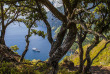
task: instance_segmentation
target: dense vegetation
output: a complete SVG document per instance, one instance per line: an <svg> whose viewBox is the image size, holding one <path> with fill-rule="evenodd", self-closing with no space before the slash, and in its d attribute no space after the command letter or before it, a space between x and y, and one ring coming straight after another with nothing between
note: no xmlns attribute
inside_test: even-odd
<svg viewBox="0 0 110 74"><path fill-rule="evenodd" d="M106 48L103 49L103 50L95 60L93 61L92 66L97 66L95 65L100 66L109 66L110 64L110 52L109 54L110 50L110 43L108 44L107 44ZM104 46L106 42L107 41L103 40L94 48L93 49L90 53L92 55L89 57L94 58L97 54ZM64 58L70 60L74 62L74 65L79 65L80 64L79 60L79 56L77 55L79 55L79 49L78 49L74 52L78 52L78 53L74 53L73 55L65 57L67 58ZM83 47L84 51L84 56L83 56L85 59L86 55L85 57L87 47L91 45L89 44L87 45L86 45ZM86 62L85 65L87 64ZM63 62L63 61L62 60L62 62Z"/></svg>
<svg viewBox="0 0 110 74"><path fill-rule="evenodd" d="M74 62L76 66L77 64L78 66L78 72L76 73L83 73L85 74L90 73L90 68L91 70L92 65L104 65L102 64L99 64L99 60L101 62L106 61L104 64L105 65L109 65L109 58L110 30L110 1L108 0L61 0L62 2L62 7L64 8L63 12L61 12L54 6L53 2L51 2L48 0L0 0L0 25L1 29L0 42L0 48L1 52L0 57L1 55L0 71L2 74L7 73L23 73L48 74L55 74L59 73L60 74L67 73L72 74L75 72L73 71L68 71L65 66L66 64L69 68L71 64L73 69L74 67ZM12 46L11 49L13 50L11 50L6 47L5 38L5 32L7 27L14 22L20 22L24 23L28 30L28 34L25 36L26 46L24 51L21 56L21 57L13 52L12 51L15 51L19 48L16 46ZM51 48L49 54L49 58L45 61L35 61L37 60L29 61L25 60L24 58L28 50L29 46L29 38L34 34L45 38L46 35L51 46ZM49 21L46 19L50 18L46 16L47 13L45 7L47 7L55 17L54 20L59 20L63 23L60 23L60 28L58 28L58 31L55 37L55 40L52 36L52 28ZM76 48L80 49L75 52L75 53L79 55L73 56L74 60L64 60L64 64L59 64L60 61L63 57L71 48ZM47 29L47 34L46 34L42 31L38 31L32 28L34 27L34 28L38 27L38 21L42 21L44 22ZM101 59L106 56L107 57L102 60ZM9 53L6 52L9 51L11 52ZM16 56L14 55L18 56L20 57L14 57ZM10 53L14 53L11 55ZM64 67L66 68L61 68Z"/></svg>

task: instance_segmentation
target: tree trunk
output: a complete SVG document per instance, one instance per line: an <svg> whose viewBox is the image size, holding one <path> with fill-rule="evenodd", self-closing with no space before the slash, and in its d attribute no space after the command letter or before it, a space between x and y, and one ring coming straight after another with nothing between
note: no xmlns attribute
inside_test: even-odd
<svg viewBox="0 0 110 74"><path fill-rule="evenodd" d="M5 39L4 41L5 35L5 31L6 29L4 23L4 9L3 8L4 4L2 2L1 4L1 12L2 16L1 14L2 20L2 27L0 40L0 44L6 45L5 44Z"/></svg>
<svg viewBox="0 0 110 74"><path fill-rule="evenodd" d="M79 68L79 72L82 73L83 69L83 52L82 43L79 43L79 51L80 63Z"/></svg>
<svg viewBox="0 0 110 74"><path fill-rule="evenodd" d="M22 54L22 58L21 56L20 62L22 62L26 53L27 53L29 44L29 40L28 42L27 40L25 50Z"/></svg>
<svg viewBox="0 0 110 74"><path fill-rule="evenodd" d="M29 37L30 33L30 27L28 30L28 35L26 37L26 46L24 52L22 54L22 58L21 56L20 62L22 62L26 53L27 53L29 45L29 39L30 35Z"/></svg>
<svg viewBox="0 0 110 74"><path fill-rule="evenodd" d="M84 64L83 55L83 48L82 44L86 37L87 33L86 31L82 32L82 28L80 28L80 30L78 34L78 40L79 52L80 65L79 66L79 73L82 73Z"/></svg>
<svg viewBox="0 0 110 74"><path fill-rule="evenodd" d="M91 67L91 59L89 53L91 52L87 51L86 53L87 65L84 70L84 73L88 73Z"/></svg>
<svg viewBox="0 0 110 74"><path fill-rule="evenodd" d="M56 41L55 41L51 47L51 49L49 53L50 58L55 51L56 51L59 46L61 46L62 43L65 35L67 31L67 29L66 28L62 26L59 33L58 33Z"/></svg>
<svg viewBox="0 0 110 74"><path fill-rule="evenodd" d="M2 30L0 40L0 44L5 45L5 38L4 40L5 36L5 30Z"/></svg>
<svg viewBox="0 0 110 74"><path fill-rule="evenodd" d="M52 73L50 74L57 74L58 70L58 62L53 62L52 65Z"/></svg>
<svg viewBox="0 0 110 74"><path fill-rule="evenodd" d="M74 23L71 23L74 25L71 26L71 30L70 28L66 38L65 39L65 40L60 47L59 46L49 59L48 61L51 65L53 68L54 69L56 69L52 72L55 74L56 74L56 73L58 69L58 67L55 67L59 64L58 63L61 59L68 51L70 49L76 38L77 29Z"/></svg>
<svg viewBox="0 0 110 74"><path fill-rule="evenodd" d="M89 72L89 71L91 67L92 62L90 56L90 52L99 42L99 36L95 36L95 40L93 44L87 48L86 55L87 62L87 66L85 67L84 72L85 73Z"/></svg>

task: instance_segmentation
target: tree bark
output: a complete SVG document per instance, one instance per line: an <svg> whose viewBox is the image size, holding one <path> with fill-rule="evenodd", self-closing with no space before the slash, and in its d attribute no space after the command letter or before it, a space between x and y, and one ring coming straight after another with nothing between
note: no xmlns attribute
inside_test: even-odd
<svg viewBox="0 0 110 74"><path fill-rule="evenodd" d="M5 35L5 31L6 29L4 23L4 9L3 8L4 4L2 2L1 4L1 8L2 20L2 27L0 40L0 44L6 45L5 44L5 40L4 39Z"/></svg>
<svg viewBox="0 0 110 74"><path fill-rule="evenodd" d="M92 60L92 63L95 59L96 58L97 58L102 51L106 48L106 47L108 43L109 45L110 41L109 39L105 44L104 46L97 54Z"/></svg>
<svg viewBox="0 0 110 74"><path fill-rule="evenodd" d="M87 66L85 67L84 72L85 73L89 72L89 71L91 67L92 61L90 57L90 52L99 42L99 36L95 36L95 41L92 45L87 48L86 54Z"/></svg>
<svg viewBox="0 0 110 74"><path fill-rule="evenodd" d="M79 21L81 20L71 20L75 23L78 24L82 25L81 26L85 31L98 36L101 37L107 41L107 38L102 34L92 30L88 29L86 25L85 24L87 23L83 22Z"/></svg>
<svg viewBox="0 0 110 74"><path fill-rule="evenodd" d="M0 44L5 45L6 45L5 42L5 38L4 40L5 36L5 30L2 30L0 40Z"/></svg>
<svg viewBox="0 0 110 74"><path fill-rule="evenodd" d="M82 43L80 43L79 46L79 53L80 63L79 68L79 72L82 73L83 67L83 52Z"/></svg>
<svg viewBox="0 0 110 74"><path fill-rule="evenodd" d="M26 41L26 45L25 50L22 54L22 56L20 60L20 62L22 62L26 53L27 53L29 45L29 41Z"/></svg>
<svg viewBox="0 0 110 74"><path fill-rule="evenodd" d="M9 25L14 21L15 21L16 18L17 20L18 14L20 12L16 12L15 14L15 18L13 18L9 23L8 21L5 25L4 22L5 21L4 17L6 14L6 12L4 12L4 5L5 4L1 3L1 11L2 17L1 15L2 19L2 27L0 39L0 44L6 45L5 42L5 38L4 40L5 36L5 32L8 25ZM10 8L11 7L7 8L10 9Z"/></svg>
<svg viewBox="0 0 110 74"><path fill-rule="evenodd" d="M26 35L26 46L24 52L22 54L22 58L21 56L20 62L22 62L26 53L27 53L29 45L29 40L30 36L31 28L36 21L36 20L35 18L33 22L31 22L31 24L29 26L28 31L28 35Z"/></svg>
<svg viewBox="0 0 110 74"><path fill-rule="evenodd" d="M53 71L55 71L55 73L53 72L55 74L56 74L56 73L58 69L57 68L59 67L55 67L59 64L58 63L61 59L68 51L71 47L75 40L77 31L76 24L72 23L73 24L69 30L69 34L68 32L66 39L65 37L65 40L60 47L59 46L49 59L48 62L52 65L53 69ZM55 70L54 70L54 69L55 69Z"/></svg>
<svg viewBox="0 0 110 74"><path fill-rule="evenodd" d="M47 7L58 19L64 22L67 22L66 16L61 13L53 6L49 0L34 0L40 2L41 3Z"/></svg>
<svg viewBox="0 0 110 74"><path fill-rule="evenodd" d="M56 41L53 41L52 35L51 32L51 28L49 23L44 16L41 10L41 7L38 1L36 1L36 3L38 7L38 11L42 17L45 24L46 24L47 28L48 40L51 44L51 49L49 53L50 58L51 56L62 43L64 37L66 32L66 28L63 26L66 24L63 24L59 33L58 33Z"/></svg>
<svg viewBox="0 0 110 74"><path fill-rule="evenodd" d="M78 34L78 40L79 52L80 65L79 66L79 73L82 73L84 64L83 57L83 48L82 44L83 42L86 38L87 32L86 31L82 32L82 28L80 26L80 30Z"/></svg>
<svg viewBox="0 0 110 74"><path fill-rule="evenodd" d="M55 41L51 47L51 49L49 53L50 58L51 57L55 51L56 51L59 46L61 46L62 43L65 35L67 31L67 29L66 28L62 26L59 33L58 33L56 41Z"/></svg>
<svg viewBox="0 0 110 74"><path fill-rule="evenodd" d="M29 45L29 43L30 31L31 29L29 27L28 31L28 35L26 37L26 46L24 52L22 54L22 58L21 56L20 62L22 62L26 53L27 53Z"/></svg>
<svg viewBox="0 0 110 74"><path fill-rule="evenodd" d="M45 17L44 16L41 10L42 9L41 6L37 0L36 3L38 7L38 11L42 17L43 20L47 28L48 41L49 41L51 45L52 45L54 41L53 40L51 31L51 27L49 23Z"/></svg>
<svg viewBox="0 0 110 74"><path fill-rule="evenodd" d="M84 74L85 72L87 74L89 71L91 67L91 59L88 51L86 55L87 61L87 65L84 70Z"/></svg>

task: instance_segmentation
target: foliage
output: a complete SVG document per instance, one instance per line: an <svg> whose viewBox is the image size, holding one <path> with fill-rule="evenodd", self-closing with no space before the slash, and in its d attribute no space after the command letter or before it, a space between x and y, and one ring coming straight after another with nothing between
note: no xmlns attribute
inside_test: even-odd
<svg viewBox="0 0 110 74"><path fill-rule="evenodd" d="M105 49L100 53L98 57L94 60L92 65L96 66L97 65L107 66L110 65L110 61L109 63L110 59L110 42ZM93 49L90 53L91 60L102 48L103 48L106 41L104 40L103 40L94 48ZM73 61L75 65L79 65L79 54L74 54L70 57L72 58L68 57ZM83 47L84 51L84 59L85 57L86 50L87 48L87 47L91 44L87 44L89 45L86 45ZM78 50L78 49L76 51L80 52Z"/></svg>
<svg viewBox="0 0 110 74"><path fill-rule="evenodd" d="M58 72L58 74L78 74L78 72L76 71L69 71L68 69L64 68L60 68Z"/></svg>
<svg viewBox="0 0 110 74"><path fill-rule="evenodd" d="M29 73L34 74L46 74L52 69L47 66L45 65L47 64L39 62L37 65L33 64L33 62L28 60L24 60L28 62L23 62L26 64L21 64L17 65L11 62L0 62L0 74L31 74ZM59 69L58 74L77 74L77 71L70 71L65 68L62 68L60 65ZM40 68L37 70L35 69ZM38 61L40 60L35 60ZM30 62L32 63L29 63Z"/></svg>
<svg viewBox="0 0 110 74"><path fill-rule="evenodd" d="M94 36L91 34L87 34L86 38L83 43L83 47L84 46L88 44L91 43L92 39L93 41ZM75 51L77 48L78 50L78 44L76 43L74 43L71 48L71 49ZM61 28L61 26L59 27L55 30L55 34L54 38L56 38Z"/></svg>
<svg viewBox="0 0 110 74"><path fill-rule="evenodd" d="M34 29L31 29L32 32L30 33L33 34L43 37L44 39L46 35L47 34L43 32L45 31L38 31Z"/></svg>
<svg viewBox="0 0 110 74"><path fill-rule="evenodd" d="M19 49L17 45L12 46L10 47L14 52L15 50L15 52Z"/></svg>
<svg viewBox="0 0 110 74"><path fill-rule="evenodd" d="M4 13L9 14L2 17L2 25L3 26L5 26L5 28L3 27L1 28L3 29L6 29L7 26L14 21L23 22L27 27L29 29L26 41L28 43L27 48L29 44L29 38L32 34L36 34L45 38L45 35L43 31L38 31L34 29L32 29L31 28L36 25L36 20L38 21L42 20L46 23L48 35L48 39L51 44L52 52L53 50L52 57L50 56L49 61L54 68L56 67L52 64L58 64L55 62L59 62L59 61L67 52L71 47L74 42L78 42L77 35L79 34L80 38L82 35L81 41L79 37L79 43L82 41L83 41L84 33L85 32L87 32L87 34L91 34L91 33L95 36L97 36L105 38L103 35L105 35L109 38L107 34L109 33L110 25L110 20L109 22L110 16L110 12L109 7L110 7L108 3L106 3L110 1L106 0L107 1L100 0L102 1L96 0L98 1L94 0L73 0L67 1L69 0L63 0L64 10L65 14L64 15L58 11L57 10L49 1L50 0L45 0L45 3L44 0L32 0L30 3L30 0L24 1L13 2L17 0L7 0L5 1L11 2L8 7L12 7L8 9L11 11L6 11L7 9L3 11L3 9L1 9L3 13L3 14L0 14L1 15L3 16ZM45 16L46 12L43 5L45 5L58 19L62 21L62 29L58 28L57 33L58 37L57 35L56 41L53 40L51 33L51 29L49 24L47 20L46 22L47 17ZM29 64L23 64L20 69L22 73L33 73L35 68L35 66L30 66ZM109 62L110 59L104 58L102 55L106 55L110 56L107 52L109 52L108 47L105 52L102 54L101 57L97 57L94 61L95 61L95 65L98 64L99 66L99 60L103 61L102 58L103 57L106 61L107 62L102 65L106 65L110 63ZM89 58L89 50L91 50L90 55L91 58L89 59L93 58L96 53L98 53L98 50L95 49L100 49L103 45L100 46L96 46L93 50L92 49L92 45L91 48L87 50L88 51L86 55L88 55ZM43 70L47 68L47 65L44 63L38 63L37 66L43 69ZM85 43L83 44L87 46L85 47L84 48L84 55L88 46L87 43L92 44L87 39L90 39L86 37ZM5 25L3 24L4 20L3 18L5 18L5 21L10 21L8 24ZM74 61L78 63L75 64L79 64L79 62L77 62L79 59L80 58L75 58ZM21 18L17 19L18 15L19 16L26 17L22 19ZM88 10L90 2L92 5L93 6L89 9ZM16 51L17 47L11 47L12 49ZM95 44L97 44L99 39L96 39L96 43ZM94 41L92 38L89 40L92 40L92 43L94 43ZM34 60L34 65L37 61ZM91 61L88 59L87 57L87 61ZM78 47L75 43L76 48ZM5 30L4 31L1 32L5 33ZM30 30L31 29L31 33L30 35ZM0 37L5 37L6 36L2 36ZM96 45L93 45L93 46L94 47ZM12 14L16 13L15 14L15 15ZM16 18L13 17L17 16L16 17ZM11 22L10 20L11 20L13 21ZM28 49L29 48L25 49L28 50ZM1 34L4 35L6 34ZM67 72L66 70L65 73ZM8 17L9 19L7 19ZM0 38L2 39L4 38ZM3 42L2 40L1 42ZM75 51L77 52L79 51ZM75 53L77 54L79 53ZM94 62L93 63L94 66ZM92 9L94 10L91 10ZM56 51L53 51L54 50ZM60 57L57 57L58 56ZM85 56L84 57L85 59ZM57 58L54 58L55 57ZM54 59L56 60L53 60ZM32 69L29 69L30 68Z"/></svg>
<svg viewBox="0 0 110 74"><path fill-rule="evenodd" d="M17 73L18 74L17 70L14 66L13 63L3 62L1 63L0 61L0 74L11 73L12 74Z"/></svg>
<svg viewBox="0 0 110 74"><path fill-rule="evenodd" d="M0 62L0 74L31 74L29 73L34 74L43 74L37 70L34 69L37 68L33 65L27 64L23 64L17 65L13 63L7 62Z"/></svg>

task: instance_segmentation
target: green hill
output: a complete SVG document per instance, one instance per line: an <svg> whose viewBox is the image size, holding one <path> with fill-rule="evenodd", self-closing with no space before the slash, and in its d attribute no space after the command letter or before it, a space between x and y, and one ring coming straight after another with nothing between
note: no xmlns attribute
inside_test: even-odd
<svg viewBox="0 0 110 74"><path fill-rule="evenodd" d="M100 53L98 57L94 60L92 65L95 66L96 65L109 66L110 66L110 43L106 45L108 46ZM93 58L94 58L99 51L103 48L106 42L107 41L103 40L90 52L90 57ZM73 61L75 65L79 65L79 53L76 53L74 54L70 56L69 55L69 59ZM91 44L87 44L89 45L85 45L83 48L84 50L84 57L85 59L85 54L87 47ZM75 52L79 52L78 48Z"/></svg>
<svg viewBox="0 0 110 74"><path fill-rule="evenodd" d="M12 74L16 74L14 73L19 74L31 74L29 73L36 74L47 74L51 71L52 67L49 67L46 63L46 61L43 61L45 62L39 60L35 60L31 61L23 59L25 60L21 63L16 61L17 62L8 62L9 60L6 61L5 59L3 62L0 62L0 74L10 73ZM78 48L75 53L75 54L72 55L64 58L64 60L62 60L59 64L59 69L58 74L76 74L78 69L76 65L79 65L79 59ZM110 43L108 44L107 45L107 46L100 54L93 62L92 66L96 66L95 65L99 66L99 65L106 66L110 66ZM90 53L91 54L91 58L93 58L104 46L106 42L107 41L102 40ZM89 45L90 44L86 45L82 48L84 48L84 56L85 54L85 52L87 48ZM65 58L70 60L71 61L65 60L65 59ZM110 71L106 72L109 73ZM100 67L98 68L102 69ZM101 71L99 70L98 70L99 72ZM83 57L85 58L85 56ZM8 56L8 53L7 54ZM19 58L18 59L19 61Z"/></svg>

